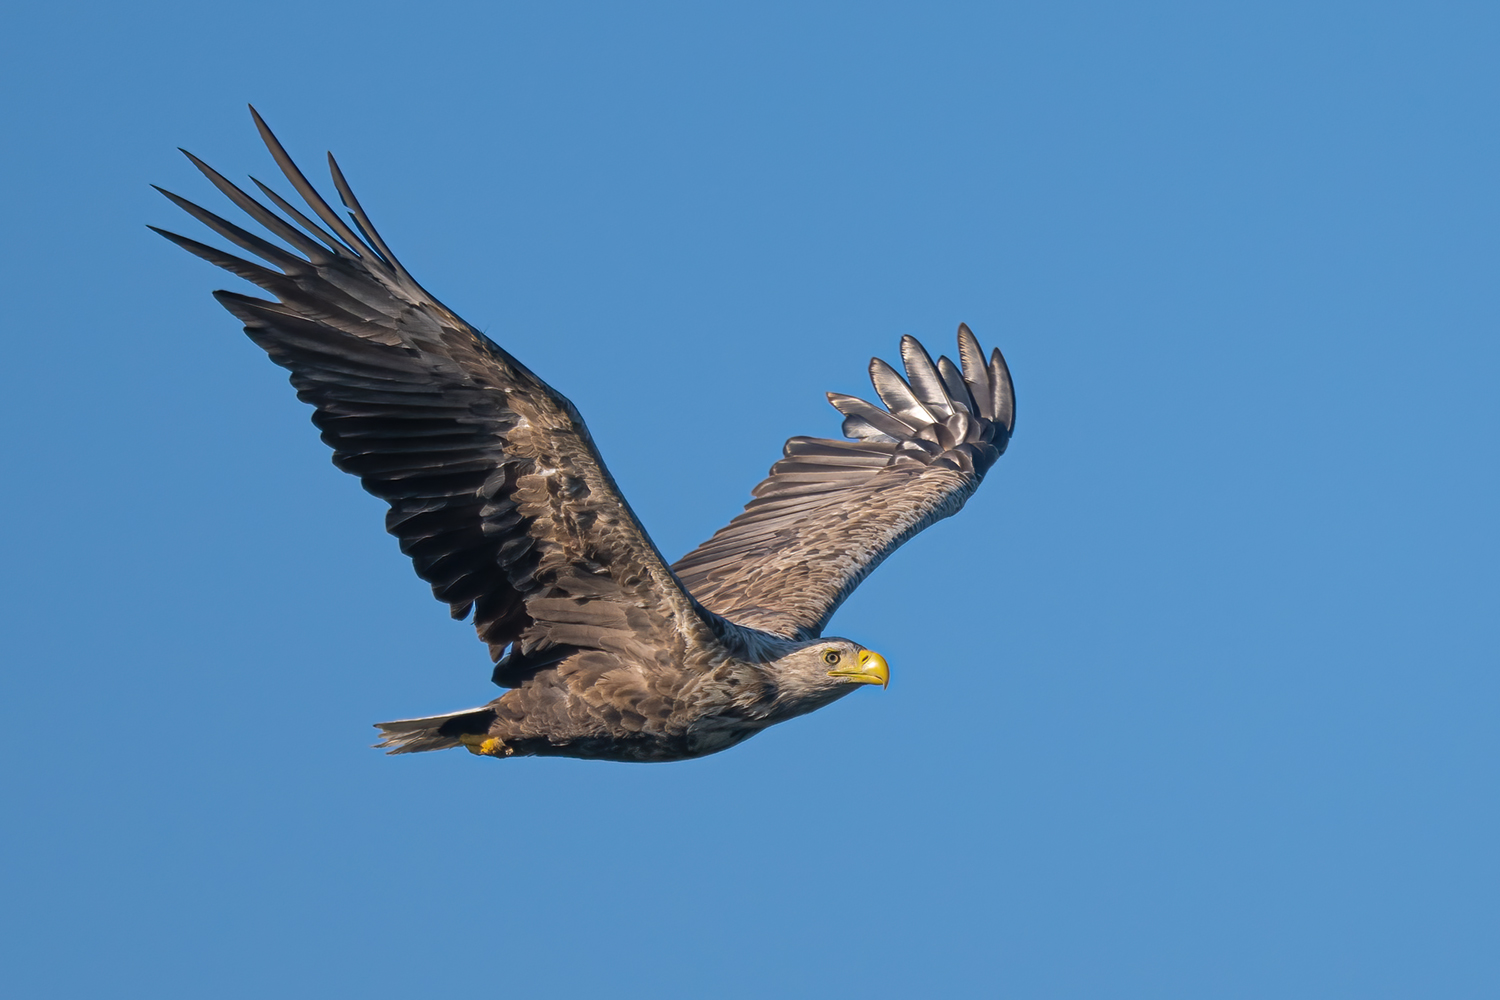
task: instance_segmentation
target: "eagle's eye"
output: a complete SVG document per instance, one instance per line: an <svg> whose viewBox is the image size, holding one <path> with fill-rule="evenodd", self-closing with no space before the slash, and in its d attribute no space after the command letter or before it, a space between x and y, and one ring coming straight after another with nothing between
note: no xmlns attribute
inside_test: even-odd
<svg viewBox="0 0 1500 1000"><path fill-rule="evenodd" d="M832 666L837 665L840 661L840 652L831 649L826 651L823 657L825 664Z"/></svg>

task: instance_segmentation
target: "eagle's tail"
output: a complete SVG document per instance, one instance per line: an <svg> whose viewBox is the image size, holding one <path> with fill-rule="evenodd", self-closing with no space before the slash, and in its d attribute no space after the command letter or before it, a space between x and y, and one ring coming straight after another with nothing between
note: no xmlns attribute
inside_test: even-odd
<svg viewBox="0 0 1500 1000"><path fill-rule="evenodd" d="M395 754L446 749L466 744L464 737L484 737L495 719L495 712L488 705L430 717L390 721L375 724L383 737L376 747L389 747L388 753Z"/></svg>

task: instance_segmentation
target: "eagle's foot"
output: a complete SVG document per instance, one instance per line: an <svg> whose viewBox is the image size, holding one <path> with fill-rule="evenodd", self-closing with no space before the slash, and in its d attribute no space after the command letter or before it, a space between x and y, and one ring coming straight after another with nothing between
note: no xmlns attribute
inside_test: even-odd
<svg viewBox="0 0 1500 1000"><path fill-rule="evenodd" d="M486 736L479 734L463 734L459 739L471 754L496 757L507 757L514 754L514 750L506 745L497 737Z"/></svg>

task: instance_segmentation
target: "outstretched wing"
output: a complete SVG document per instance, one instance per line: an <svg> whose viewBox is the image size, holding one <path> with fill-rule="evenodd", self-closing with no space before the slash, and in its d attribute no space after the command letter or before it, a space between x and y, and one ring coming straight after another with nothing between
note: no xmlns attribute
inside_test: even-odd
<svg viewBox="0 0 1500 1000"><path fill-rule="evenodd" d="M255 124L283 173L322 226L258 180L254 182L286 219L187 154L222 193L295 252L274 244L166 191L164 195L224 238L273 266L274 270L181 236L156 230L177 245L269 291L278 302L223 291L214 294L277 364L289 370L299 397L316 408L313 420L334 452L333 462L390 505L385 526L457 620L474 611L474 625L497 659L510 648L496 671L497 683L516 684L536 668L574 649L598 649L648 664L676 644L710 642L723 625L686 595L619 492L573 404L423 290L389 250L364 213L330 154L331 174L353 228L319 196L257 114Z"/></svg>
<svg viewBox="0 0 1500 1000"><path fill-rule="evenodd" d="M1014 393L1008 369L998 348L986 364L979 345L966 325L960 325L957 340L962 369L943 356L935 365L920 343L909 335L900 342L907 378L879 359L872 359L869 376L886 410L854 397L829 392L829 401L844 415L843 432L851 441L793 437L741 515L673 566L680 580L705 607L731 621L794 638L815 638L844 599L885 557L923 528L958 511L1006 447L1014 425Z"/></svg>

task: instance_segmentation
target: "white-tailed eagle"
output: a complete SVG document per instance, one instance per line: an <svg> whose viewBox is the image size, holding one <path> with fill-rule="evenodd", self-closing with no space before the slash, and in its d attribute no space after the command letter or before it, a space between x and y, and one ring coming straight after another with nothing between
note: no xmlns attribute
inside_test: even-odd
<svg viewBox="0 0 1500 1000"><path fill-rule="evenodd" d="M349 215L346 222L313 188L257 114L254 122L282 172L311 215L257 180L255 184L280 215L189 154L191 161L225 196L284 245L278 245L164 190L174 204L269 267L170 232L155 230L177 245L263 288L276 302L223 290L214 293L310 405L336 465L389 505L386 527L456 620L469 616L492 654L494 682L507 691L488 705L445 715L377 724L393 754L458 747L491 757L538 755L649 762L692 758L728 748L776 723L821 707L864 685L889 683L884 658L850 640L820 636L831 614L874 567L912 535L959 510L1006 447L1014 425L1014 391L1000 351L986 358L966 325L958 327L958 363L931 357L912 336L900 341L906 377L876 358L868 370L881 405L830 392L847 440L792 437L741 515L673 565L665 561L614 483L573 403L422 289L379 237L330 154L332 180Z"/></svg>

